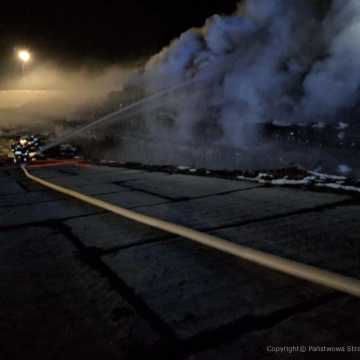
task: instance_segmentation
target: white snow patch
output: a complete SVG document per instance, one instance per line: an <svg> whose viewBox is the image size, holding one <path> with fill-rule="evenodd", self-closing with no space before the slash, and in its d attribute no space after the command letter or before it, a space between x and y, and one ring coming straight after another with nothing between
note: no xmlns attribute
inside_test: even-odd
<svg viewBox="0 0 360 360"><path fill-rule="evenodd" d="M345 181L346 179L346 177L344 176L333 175L321 173L316 171L309 171L310 174L324 181L327 180L341 181Z"/></svg>
<svg viewBox="0 0 360 360"><path fill-rule="evenodd" d="M261 184L267 184L279 186L295 186L314 185L320 187L351 192L360 192L360 187L343 185L343 184L346 179L347 178L343 176L331 175L310 171L308 176L307 176L302 179L289 179L286 177L278 179L268 179L273 176L271 174L261 173L256 177L237 176L237 180L242 180L260 183Z"/></svg>
<svg viewBox="0 0 360 360"><path fill-rule="evenodd" d="M258 176L253 178L244 176L237 176L238 181L239 180L243 180L260 183L261 184L270 184L279 186L283 186L292 185L290 186L299 185L307 185L316 180L317 179L313 176L309 176L302 179L296 180L288 179L287 177L279 179L265 179L265 177L272 178L273 178L273 175L269 174L260 173Z"/></svg>
<svg viewBox="0 0 360 360"><path fill-rule="evenodd" d="M266 178L273 178L273 175L265 173L259 173L257 177L257 178L261 179Z"/></svg>
<svg viewBox="0 0 360 360"><path fill-rule="evenodd" d="M312 125L313 128L324 129L322 128L326 127L326 124L323 122L319 122Z"/></svg>
<svg viewBox="0 0 360 360"><path fill-rule="evenodd" d="M271 180L271 182L270 183L274 185L284 186L289 185L307 185L315 181L315 177L305 177L305 178L298 180L292 180L284 178L283 179L279 179Z"/></svg>
<svg viewBox="0 0 360 360"><path fill-rule="evenodd" d="M347 128L348 128L349 124L343 122L339 122L337 128L339 130L343 130Z"/></svg>
<svg viewBox="0 0 360 360"><path fill-rule="evenodd" d="M260 180L259 178L255 177L248 177L244 176L240 175L242 176L237 176L236 178L237 180L241 180L253 182L259 182L257 183L265 182L265 180Z"/></svg>
<svg viewBox="0 0 360 360"><path fill-rule="evenodd" d="M314 184L318 187L329 188L339 190L355 192L359 192L360 194L360 189L359 187L340 185L342 184L330 183L316 183L318 184Z"/></svg>
<svg viewBox="0 0 360 360"><path fill-rule="evenodd" d="M353 169L349 166L345 164L340 164L338 167L338 171L343 174L349 174L352 170Z"/></svg>

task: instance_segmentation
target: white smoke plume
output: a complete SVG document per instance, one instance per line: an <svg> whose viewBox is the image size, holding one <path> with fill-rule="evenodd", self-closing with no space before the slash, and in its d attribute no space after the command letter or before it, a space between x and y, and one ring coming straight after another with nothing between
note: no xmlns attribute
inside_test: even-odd
<svg viewBox="0 0 360 360"><path fill-rule="evenodd" d="M358 93L360 82L360 45L359 41L360 31L360 2L356 0L334 0L332 8L328 16L322 24L322 31L327 53L326 58L313 64L311 71L304 81L305 96L301 104L301 108L307 117L320 116L324 116L332 118L337 115L337 112L343 109L352 107L359 99Z"/></svg>
<svg viewBox="0 0 360 360"><path fill-rule="evenodd" d="M357 104L360 98L358 90L360 83L360 0L307 0L248 0L240 3L235 13L230 16L215 15L206 21L204 27L189 30L148 61L143 74L146 91L151 92L194 78L207 79L204 83L179 95L168 97L165 108L175 114L176 130L178 136L191 138L196 127L207 121L214 121L222 135L220 142L246 148L256 142L256 125L267 123L284 124L309 124L324 121L342 120L341 116Z"/></svg>

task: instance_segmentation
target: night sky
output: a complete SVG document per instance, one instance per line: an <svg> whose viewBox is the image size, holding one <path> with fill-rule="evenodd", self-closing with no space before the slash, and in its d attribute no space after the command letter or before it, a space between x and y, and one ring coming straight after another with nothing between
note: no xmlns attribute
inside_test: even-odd
<svg viewBox="0 0 360 360"><path fill-rule="evenodd" d="M15 46L26 47L33 50L38 57L45 61L53 61L66 65L111 63L134 60L155 53L184 31L193 26L201 26L207 17L215 13L232 13L235 9L237 0L184 0L163 2L155 0L108 1L104 0L84 3L74 0L71 4L56 0L48 1L45 5L34 2L13 2L12 8L2 8L0 15L0 41L1 67L3 72L13 60Z"/></svg>

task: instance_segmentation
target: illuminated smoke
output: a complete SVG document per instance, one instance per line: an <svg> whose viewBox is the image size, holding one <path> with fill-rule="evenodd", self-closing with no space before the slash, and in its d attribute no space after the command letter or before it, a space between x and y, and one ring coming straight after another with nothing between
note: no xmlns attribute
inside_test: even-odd
<svg viewBox="0 0 360 360"><path fill-rule="evenodd" d="M121 91L133 68L125 65L111 66L95 72L85 68L81 69L67 70L53 64L40 64L32 68L28 68L24 76L20 74L17 78L12 78L2 82L0 92L0 130L2 127L17 128L21 127L25 129L35 125L50 129L54 128L59 120L64 121L84 115L82 121L90 121L97 116L96 112L106 100L111 91ZM90 114L92 118L85 119Z"/></svg>
<svg viewBox="0 0 360 360"><path fill-rule="evenodd" d="M315 1L293 0L250 0L239 4L237 11L231 16L212 16L201 29L190 29L147 62L143 76L147 91L151 93L166 86L202 76L213 79L202 88L168 99L163 108L175 115L178 136L192 138L197 124L208 121L215 121L223 136L218 142L247 148L257 139L257 124L272 123L280 125L312 123L327 121L343 120L344 113L359 102L360 70L360 2L356 0ZM149 119L150 123L156 128L156 121Z"/></svg>

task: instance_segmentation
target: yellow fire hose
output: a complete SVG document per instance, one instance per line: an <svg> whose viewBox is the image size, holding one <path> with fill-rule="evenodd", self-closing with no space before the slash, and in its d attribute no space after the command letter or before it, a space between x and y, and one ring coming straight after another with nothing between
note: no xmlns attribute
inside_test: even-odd
<svg viewBox="0 0 360 360"><path fill-rule="evenodd" d="M192 240L208 247L213 248L264 267L320 285L333 289L358 297L360 297L360 280L329 271L320 269L316 267L304 264L230 242L226 240L179 225L155 218L111 204L101 200L52 183L30 174L26 168L22 166L22 169L27 178L48 188L94 206L111 212L126 218L175 235Z"/></svg>

